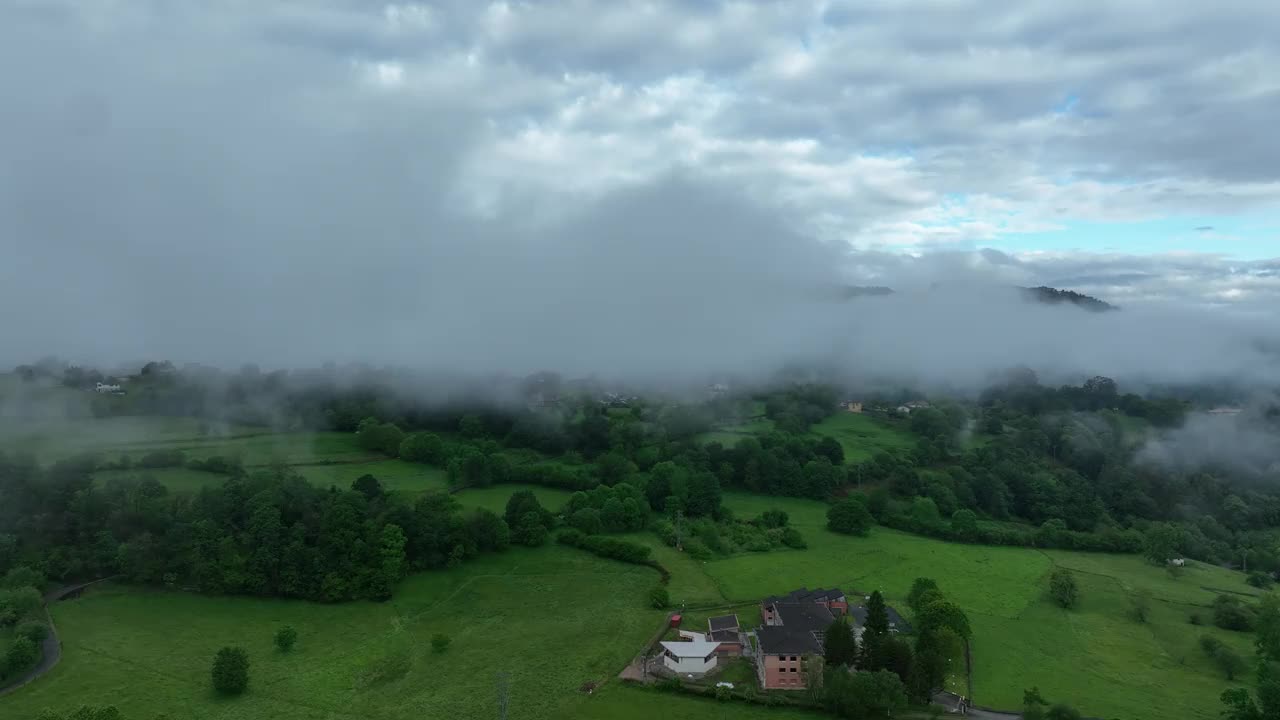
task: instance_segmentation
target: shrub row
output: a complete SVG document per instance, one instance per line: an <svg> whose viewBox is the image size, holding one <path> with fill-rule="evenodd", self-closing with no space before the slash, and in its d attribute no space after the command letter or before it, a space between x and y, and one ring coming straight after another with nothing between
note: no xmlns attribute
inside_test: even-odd
<svg viewBox="0 0 1280 720"><path fill-rule="evenodd" d="M958 529L947 523L924 523L908 515L895 513L887 515L880 520L880 524L896 529L951 541L976 544L1013 546L1115 553L1141 553L1144 545L1142 534L1135 530L1106 529L1100 532L1083 532L1055 527L1044 527L1036 529L1023 529L1004 527L981 526Z"/></svg>

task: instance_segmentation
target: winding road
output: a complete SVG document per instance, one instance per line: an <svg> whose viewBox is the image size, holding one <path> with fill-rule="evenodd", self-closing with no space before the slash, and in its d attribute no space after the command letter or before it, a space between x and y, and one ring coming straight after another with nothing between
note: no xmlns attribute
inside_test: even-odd
<svg viewBox="0 0 1280 720"><path fill-rule="evenodd" d="M40 661L25 673L12 679L0 688L0 696L10 693L34 681L45 674L55 666L61 658L61 646L49 607L53 603L78 594L86 588L112 578L102 578L97 580L59 588L44 595L45 611L49 632L46 638L42 641Z"/></svg>

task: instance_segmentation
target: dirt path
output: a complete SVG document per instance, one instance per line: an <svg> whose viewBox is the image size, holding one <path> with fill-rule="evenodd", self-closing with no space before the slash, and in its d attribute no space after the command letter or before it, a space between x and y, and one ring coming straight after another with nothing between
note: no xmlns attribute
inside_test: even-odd
<svg viewBox="0 0 1280 720"><path fill-rule="evenodd" d="M0 688L0 696L10 693L32 682L45 674L61 660L61 646L49 607L53 603L57 602L71 596L76 596L87 587L112 578L104 578L97 580L59 588L44 595L44 610L49 630L47 637L42 641L40 661L27 672L11 680Z"/></svg>

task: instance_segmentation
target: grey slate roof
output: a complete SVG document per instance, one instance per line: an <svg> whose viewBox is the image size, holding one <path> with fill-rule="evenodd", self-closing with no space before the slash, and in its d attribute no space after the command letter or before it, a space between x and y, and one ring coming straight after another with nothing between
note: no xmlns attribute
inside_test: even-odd
<svg viewBox="0 0 1280 720"><path fill-rule="evenodd" d="M845 598L844 592L837 588L810 590L803 587L781 596L768 596L762 601L766 606L781 602L784 603L833 601Z"/></svg>
<svg viewBox="0 0 1280 720"><path fill-rule="evenodd" d="M822 645L812 633L796 631L784 626L763 626L756 631L761 654L782 654L791 655L818 654L822 652Z"/></svg>
<svg viewBox="0 0 1280 720"><path fill-rule="evenodd" d="M718 642L724 642L741 643L742 641L739 633L736 629L715 630L708 634L712 640Z"/></svg>
<svg viewBox="0 0 1280 720"><path fill-rule="evenodd" d="M891 632L910 633L913 631L911 624L903 617L892 606L886 606L886 614L888 617ZM864 605L850 606L850 614L856 622L857 626L861 627L865 626L867 615L867 607Z"/></svg>
<svg viewBox="0 0 1280 720"><path fill-rule="evenodd" d="M822 652L822 643L818 638L837 617L824 607L814 602L777 602L773 604L782 625L767 625L756 630L761 652L765 654L801 654Z"/></svg>
<svg viewBox="0 0 1280 720"><path fill-rule="evenodd" d="M736 615L727 615L708 618L709 630L713 633L720 630L736 629L740 626Z"/></svg>

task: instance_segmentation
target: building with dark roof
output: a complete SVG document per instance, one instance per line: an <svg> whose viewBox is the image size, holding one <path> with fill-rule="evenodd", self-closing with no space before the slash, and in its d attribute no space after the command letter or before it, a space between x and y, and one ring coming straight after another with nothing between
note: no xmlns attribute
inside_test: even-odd
<svg viewBox="0 0 1280 720"><path fill-rule="evenodd" d="M810 590L803 587L781 596L767 596L761 603L761 611L762 619L766 625L771 624L774 617L774 606L781 603L796 603L817 604L836 614L842 614L848 611L848 601L843 591L837 588Z"/></svg>
<svg viewBox="0 0 1280 720"><path fill-rule="evenodd" d="M708 619L708 630L713 633L718 631L731 630L737 631L739 628L739 622L736 615L730 615L713 617Z"/></svg>
<svg viewBox="0 0 1280 720"><path fill-rule="evenodd" d="M913 630L912 625L891 606L886 606L886 614L888 618L890 632L910 634ZM864 603L850 608L850 614L854 621L860 637L861 629L865 624L867 617L867 608Z"/></svg>
<svg viewBox="0 0 1280 720"><path fill-rule="evenodd" d="M757 673L764 689L801 689L805 688L804 657L808 655L821 655L823 651L823 637L828 626L842 613L838 610L834 612L823 602L808 601L784 602L772 597L768 605L770 616L756 632Z"/></svg>

